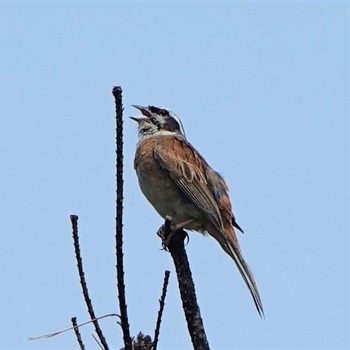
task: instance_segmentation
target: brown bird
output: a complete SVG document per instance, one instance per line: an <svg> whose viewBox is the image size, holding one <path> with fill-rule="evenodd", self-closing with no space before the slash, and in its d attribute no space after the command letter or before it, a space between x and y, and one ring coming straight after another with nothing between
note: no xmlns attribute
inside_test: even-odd
<svg viewBox="0 0 350 350"><path fill-rule="evenodd" d="M140 187L144 195L162 217L172 216L172 223L176 226L210 235L216 239L227 254L233 259L250 291L257 309L260 316L264 316L263 308L258 289L251 271L244 259L235 232L235 228L243 232L234 217L228 191L228 187L221 175L214 171L194 147L187 141L181 121L174 113L167 109L150 106L146 107L135 105L134 107L141 111L144 117L130 117L138 123L139 141L137 147L134 164Z"/></svg>

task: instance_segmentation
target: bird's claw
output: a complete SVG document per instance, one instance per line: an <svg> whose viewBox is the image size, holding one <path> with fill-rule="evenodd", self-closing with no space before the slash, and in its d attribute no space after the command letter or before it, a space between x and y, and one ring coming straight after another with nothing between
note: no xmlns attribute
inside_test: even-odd
<svg viewBox="0 0 350 350"><path fill-rule="evenodd" d="M157 232L157 234L162 240L162 249L169 252L169 248L168 248L171 243L171 241L175 238L176 234L181 232L187 240L186 245L188 244L189 240L189 236L185 230L184 232L182 225L171 225L172 219L170 216L166 216L165 223L161 226Z"/></svg>

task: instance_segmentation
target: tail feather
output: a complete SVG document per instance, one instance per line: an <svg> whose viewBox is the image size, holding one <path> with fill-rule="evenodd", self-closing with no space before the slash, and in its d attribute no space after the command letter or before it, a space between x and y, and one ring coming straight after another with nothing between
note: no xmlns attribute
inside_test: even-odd
<svg viewBox="0 0 350 350"><path fill-rule="evenodd" d="M226 238L224 240L224 244L220 242L222 247L231 257L235 262L252 296L257 310L261 318L264 318L264 312L262 303L258 289L255 280L251 271L249 267L245 261L240 250L239 246L234 242L230 243L230 238L225 234Z"/></svg>

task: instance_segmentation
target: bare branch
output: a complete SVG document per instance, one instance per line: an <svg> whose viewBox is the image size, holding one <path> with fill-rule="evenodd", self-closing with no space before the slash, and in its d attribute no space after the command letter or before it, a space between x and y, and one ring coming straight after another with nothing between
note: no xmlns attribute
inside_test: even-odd
<svg viewBox="0 0 350 350"><path fill-rule="evenodd" d="M165 300L166 296L168 283L170 274L170 271L166 270L163 285L162 294L160 300L159 299L160 307L158 313L153 343L153 346L152 350L156 350L158 342L160 330L161 321L164 308L165 304Z"/></svg>
<svg viewBox="0 0 350 350"><path fill-rule="evenodd" d="M72 317L71 320L73 327L77 340L78 343L81 350L85 350L85 346L82 340L82 339L79 328L76 321L76 317Z"/></svg>
<svg viewBox="0 0 350 350"><path fill-rule="evenodd" d="M109 347L104 336L97 320L89 294L85 277L85 272L84 274L82 259L80 251L79 239L78 230L78 215L71 215L72 231L74 243L75 252L81 285L86 305L87 305L88 311L92 321L95 327L95 330L105 350L109 350Z"/></svg>
<svg viewBox="0 0 350 350"><path fill-rule="evenodd" d="M117 271L117 283L119 303L121 320L120 324L123 332L124 345L126 350L132 350L132 340L130 334L125 293L124 271L123 256L123 209L123 132L123 121L122 92L121 87L114 87L112 92L115 99L116 119L116 259L117 263L116 267Z"/></svg>
<svg viewBox="0 0 350 350"><path fill-rule="evenodd" d="M185 248L184 241L187 236L187 234L182 228L173 230L171 223L171 219L170 217L165 220L165 224L159 229L158 234L162 239L173 259L177 275L180 293L187 324L188 330L190 334L194 350L210 350L205 332L204 327L196 297L195 288L190 267Z"/></svg>

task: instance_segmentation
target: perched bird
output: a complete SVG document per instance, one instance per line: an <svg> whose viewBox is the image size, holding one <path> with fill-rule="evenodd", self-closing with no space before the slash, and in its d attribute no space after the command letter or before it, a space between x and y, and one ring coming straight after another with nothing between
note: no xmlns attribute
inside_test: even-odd
<svg viewBox="0 0 350 350"><path fill-rule="evenodd" d="M160 108L152 106L147 107L134 105L144 116L130 117L138 123L139 140L137 147L134 164L140 187L144 195L162 217L172 216L172 223L176 226L210 235L216 239L224 250L235 262L242 276L250 291L260 316L264 315L263 308L258 289L251 271L244 259L235 232L235 228L243 232L232 213L232 208L228 193L228 187L221 175L212 169L196 149L187 141L181 121L173 112L165 108Z"/></svg>

